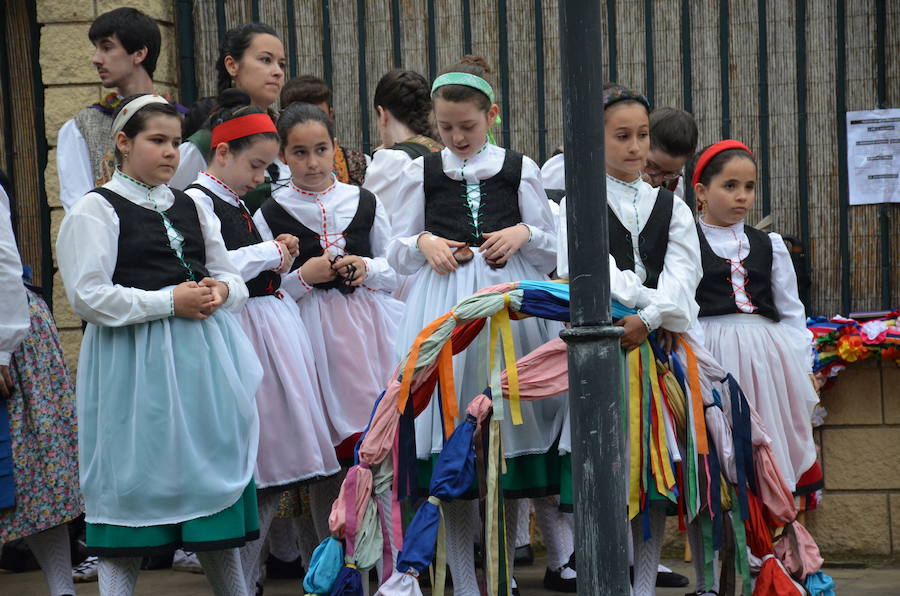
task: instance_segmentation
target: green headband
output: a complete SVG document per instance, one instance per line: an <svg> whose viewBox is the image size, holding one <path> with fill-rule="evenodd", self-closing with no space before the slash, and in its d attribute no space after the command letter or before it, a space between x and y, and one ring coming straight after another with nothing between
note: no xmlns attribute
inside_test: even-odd
<svg viewBox="0 0 900 596"><path fill-rule="evenodd" d="M457 72L450 72L437 77L434 82L432 88L432 95L436 92L439 87L453 84L467 86L478 90L485 94L493 104L494 102L494 93L492 87L487 81L480 77L469 73Z"/></svg>
<svg viewBox="0 0 900 596"><path fill-rule="evenodd" d="M436 92L438 88L447 85L461 85L473 88L484 93L492 104L495 102L494 93L490 84L484 79L474 74L459 72L451 72L439 76L435 80L432 87L432 95ZM496 140L490 126L487 132L489 142L496 145ZM501 124L501 119L498 114L494 124Z"/></svg>

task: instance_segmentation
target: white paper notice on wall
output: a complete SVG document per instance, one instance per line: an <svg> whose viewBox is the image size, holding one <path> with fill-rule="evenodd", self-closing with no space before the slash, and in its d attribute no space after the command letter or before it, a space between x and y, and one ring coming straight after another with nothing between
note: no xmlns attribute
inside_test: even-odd
<svg viewBox="0 0 900 596"><path fill-rule="evenodd" d="M848 152L847 156L849 189L849 205L856 205L886 203L900 203L900 109L884 109L880 110L846 112Z"/></svg>

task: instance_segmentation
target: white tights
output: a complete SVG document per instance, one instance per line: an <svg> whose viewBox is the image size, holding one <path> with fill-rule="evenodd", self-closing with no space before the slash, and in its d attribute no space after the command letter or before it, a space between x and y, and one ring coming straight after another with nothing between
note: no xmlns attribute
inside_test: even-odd
<svg viewBox="0 0 900 596"><path fill-rule="evenodd" d="M196 553L215 596L249 596L253 592L248 592L244 577L238 548L224 550L201 552ZM98 567L100 596L133 596L141 561L141 557L124 557L122 558L100 558Z"/></svg>
<svg viewBox="0 0 900 596"><path fill-rule="evenodd" d="M68 528L63 524L27 537L24 539L37 560L47 579L50 596L60 596L75 593L71 569L72 565Z"/></svg>

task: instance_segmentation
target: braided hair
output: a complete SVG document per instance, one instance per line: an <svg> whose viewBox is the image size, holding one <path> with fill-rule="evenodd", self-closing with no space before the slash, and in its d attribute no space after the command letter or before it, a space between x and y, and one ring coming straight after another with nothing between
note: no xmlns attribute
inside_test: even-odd
<svg viewBox="0 0 900 596"><path fill-rule="evenodd" d="M408 70L394 69L385 74L379 81L376 87L373 102L375 107L381 107L389 111L393 117L411 129L414 133L434 138L434 134L431 119L432 103L430 86L425 77L414 71Z"/></svg>

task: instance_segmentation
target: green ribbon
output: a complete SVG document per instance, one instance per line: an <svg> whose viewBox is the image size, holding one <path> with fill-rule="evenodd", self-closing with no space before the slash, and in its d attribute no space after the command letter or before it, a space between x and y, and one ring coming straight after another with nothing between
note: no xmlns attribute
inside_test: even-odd
<svg viewBox="0 0 900 596"><path fill-rule="evenodd" d="M495 103L495 96L492 86L483 78L473 74L460 72L450 72L439 76L435 80L432 86L432 95L436 92L438 88L447 85L461 85L470 87L482 92L486 95L491 103ZM488 127L487 134L488 141L492 144L497 145L495 137L492 130L493 126L502 124L502 120L499 113L494 122Z"/></svg>

